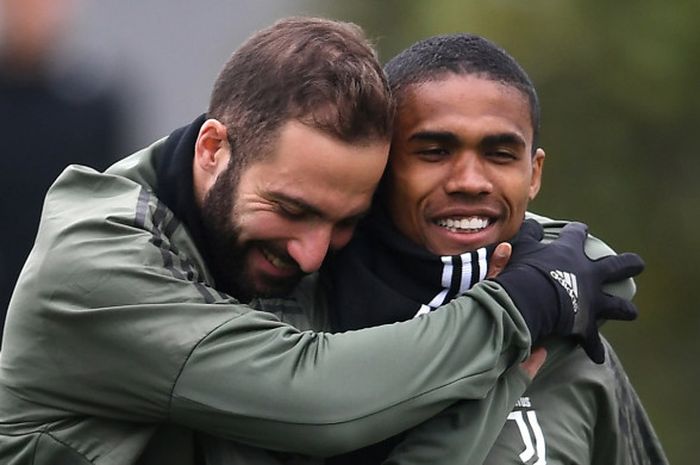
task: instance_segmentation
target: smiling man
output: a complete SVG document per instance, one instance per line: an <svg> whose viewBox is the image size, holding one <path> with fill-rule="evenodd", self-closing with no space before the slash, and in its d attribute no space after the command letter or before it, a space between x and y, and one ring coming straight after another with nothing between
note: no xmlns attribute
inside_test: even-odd
<svg viewBox="0 0 700 465"><path fill-rule="evenodd" d="M293 120L282 125L279 131L276 153L253 164L239 177L240 163L232 163L226 126L217 119L209 119L202 124L196 144L193 174L195 195L200 208L206 248L212 251L210 265L217 276L217 288L246 301L255 296L283 295L291 291L301 277L318 269L329 250L338 250L350 240L355 224L369 207L369 201L385 164L388 145L384 139L346 142L309 125Z"/></svg>
<svg viewBox="0 0 700 465"><path fill-rule="evenodd" d="M402 98L394 136L386 189L388 211L397 229L414 242L439 255L455 255L512 238L521 226L528 203L539 191L545 153L541 148L532 149L533 132L528 102L518 89L489 79L467 75L418 85Z"/></svg>
<svg viewBox="0 0 700 465"><path fill-rule="evenodd" d="M540 109L535 89L524 70L504 50L480 36L460 34L430 38L415 44L388 62L385 68L398 105L388 167L373 213L361 226L356 239L332 262L329 294L336 330L346 330L410 319L435 305L423 296L458 295L476 280L472 277L464 286L464 277L477 270L472 260L476 252L487 254L483 248L513 238L524 223L528 204L540 190L545 154L537 145ZM546 363L506 417L497 418L498 406L486 402L461 402L410 433L390 455L399 438L331 460L330 464L381 463L387 457L390 464L599 464L663 464L668 463L644 410L610 345L583 345L595 363L580 348L563 339L542 340L549 354ZM530 289L513 286L513 276L506 271L494 279L502 283L516 302L533 298L540 290L535 282ZM578 285L566 271L553 274L574 296ZM612 253L605 245L591 238L586 249L593 256ZM551 238L564 224L539 217ZM351 306L337 302L357 294ZM485 409L493 409L489 420L482 419ZM622 287L609 287L608 292L624 292ZM520 254L516 239L513 260ZM390 301L401 304L387 309ZM454 290L461 276L460 291Z"/></svg>

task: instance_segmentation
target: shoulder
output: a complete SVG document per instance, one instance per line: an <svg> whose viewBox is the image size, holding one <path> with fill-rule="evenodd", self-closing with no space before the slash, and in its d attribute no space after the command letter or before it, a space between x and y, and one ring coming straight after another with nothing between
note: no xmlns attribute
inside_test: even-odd
<svg viewBox="0 0 700 465"><path fill-rule="evenodd" d="M149 185L144 185L111 169L104 173L83 166L73 165L65 170L48 192L35 245L28 259L21 288L25 293L33 294L32 289L41 288L55 297L69 294L83 302L101 305L106 297L113 297L118 301L156 298L146 283L172 287L183 281L205 285L212 280L197 248L182 224L165 204L158 199Z"/></svg>
<svg viewBox="0 0 700 465"><path fill-rule="evenodd" d="M562 229L573 220L552 219L529 211L526 214L526 219L534 219L543 226L545 233L544 241L547 242L554 240L558 237ZM589 234L584 246L586 254L590 259L595 260L607 256L616 254L614 249L601 239L591 234ZM635 282L631 277L623 280L604 284L604 290L612 295L624 298L629 300L633 298L636 293L636 286Z"/></svg>

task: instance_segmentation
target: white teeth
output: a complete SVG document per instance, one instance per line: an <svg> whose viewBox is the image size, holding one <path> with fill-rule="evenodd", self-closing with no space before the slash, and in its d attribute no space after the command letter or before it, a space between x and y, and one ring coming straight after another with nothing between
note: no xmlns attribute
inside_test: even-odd
<svg viewBox="0 0 700 465"><path fill-rule="evenodd" d="M261 249L262 252L266 259L272 263L275 267L280 268L289 268L290 266L286 261L278 257L267 250L265 249Z"/></svg>
<svg viewBox="0 0 700 465"><path fill-rule="evenodd" d="M486 228L489 222L487 218L481 217L469 217L467 218L450 218L437 220L436 223L440 226L444 227L454 232L461 231L477 231Z"/></svg>

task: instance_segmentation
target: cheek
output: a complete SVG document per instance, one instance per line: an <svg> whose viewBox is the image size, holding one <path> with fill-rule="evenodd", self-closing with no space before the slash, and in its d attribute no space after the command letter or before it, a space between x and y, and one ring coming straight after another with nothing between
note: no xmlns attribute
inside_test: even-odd
<svg viewBox="0 0 700 465"><path fill-rule="evenodd" d="M421 227L422 220L431 205L440 205L447 168L432 164L415 162L412 163L403 159L396 163L392 164L392 171L388 178L387 193L389 213L397 226L402 226L403 232L408 233L407 229L413 230Z"/></svg>
<svg viewBox="0 0 700 465"><path fill-rule="evenodd" d="M517 233L521 225L529 203L529 184L524 184L513 190L510 197L510 206L511 210L507 228L504 235L503 240L509 239Z"/></svg>
<svg viewBox="0 0 700 465"><path fill-rule="evenodd" d="M235 226L237 230L240 242L259 240L277 239L290 232L290 227L289 222L285 220L278 215L271 212L249 212L241 215L238 220Z"/></svg>
<svg viewBox="0 0 700 465"><path fill-rule="evenodd" d="M529 203L531 190L530 181L530 176L529 176L520 171L516 173L510 173L510 176L505 176L500 178L499 182L504 199L510 210L505 235L513 233L519 229L521 222Z"/></svg>
<svg viewBox="0 0 700 465"><path fill-rule="evenodd" d="M416 216L416 210L419 200L414 191L410 190L406 182L402 179L395 179L388 193L388 203L387 205L390 215L393 219L395 224L400 225L410 223L412 218Z"/></svg>
<svg viewBox="0 0 700 465"><path fill-rule="evenodd" d="M512 211L513 221L520 221L522 218L528 206L530 198L529 195L530 191L528 187L524 187L513 194L510 202Z"/></svg>
<svg viewBox="0 0 700 465"><path fill-rule="evenodd" d="M444 180L441 174L435 170L431 170L429 165L405 165L398 175L392 176L391 191L391 196L399 200L393 203L402 203L399 206L405 209L414 209L429 197L433 197L439 189Z"/></svg>
<svg viewBox="0 0 700 465"><path fill-rule="evenodd" d="M530 167L518 167L517 169L507 170L503 170L496 178L504 196L506 196L508 202L512 207L521 209L526 207L528 202L530 201L532 188L531 183L532 177Z"/></svg>

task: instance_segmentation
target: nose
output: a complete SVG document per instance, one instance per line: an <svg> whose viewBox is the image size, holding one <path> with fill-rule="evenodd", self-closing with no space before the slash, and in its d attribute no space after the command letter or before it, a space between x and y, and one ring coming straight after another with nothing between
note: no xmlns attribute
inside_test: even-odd
<svg viewBox="0 0 700 465"><path fill-rule="evenodd" d="M486 163L477 153L467 152L457 158L451 170L444 189L449 193L461 193L476 196L492 193L493 185L488 175Z"/></svg>
<svg viewBox="0 0 700 465"><path fill-rule="evenodd" d="M302 231L293 239L288 242L287 249L288 254L296 261L302 271L306 273L310 273L319 269L330 247L332 238L332 227L324 225L311 225L303 231Z"/></svg>

